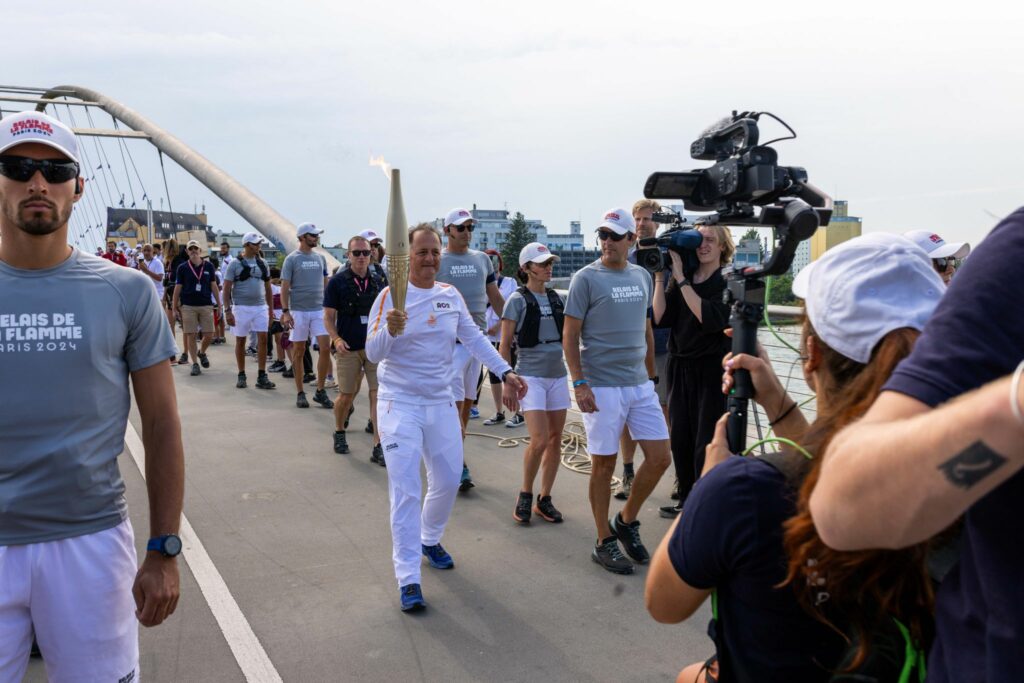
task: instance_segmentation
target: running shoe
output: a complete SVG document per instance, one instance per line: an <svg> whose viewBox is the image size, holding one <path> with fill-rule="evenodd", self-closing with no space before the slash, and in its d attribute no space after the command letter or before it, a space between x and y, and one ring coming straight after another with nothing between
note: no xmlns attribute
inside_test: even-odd
<svg viewBox="0 0 1024 683"><path fill-rule="evenodd" d="M276 388L276 384L270 380L266 373L259 373L256 383L256 387L260 389L270 390Z"/></svg>
<svg viewBox="0 0 1024 683"><path fill-rule="evenodd" d="M178 364L181 365L188 364L188 353L184 351L178 359Z"/></svg>
<svg viewBox="0 0 1024 683"><path fill-rule="evenodd" d="M285 368L282 372L282 377L287 378L294 378L294 373L292 368Z"/></svg>
<svg viewBox="0 0 1024 683"><path fill-rule="evenodd" d="M513 514L514 520L519 523L525 525L530 523L532 511L531 510L533 502L533 494L526 492L520 492L518 498Z"/></svg>
<svg viewBox="0 0 1024 683"><path fill-rule="evenodd" d="M286 365L284 361L275 360L268 369L269 372L282 372L286 369Z"/></svg>
<svg viewBox="0 0 1024 683"><path fill-rule="evenodd" d="M627 555L638 564L646 564L650 559L650 555L641 540L639 532L640 523L637 519L631 523L625 523L619 512L610 522L611 529L621 544Z"/></svg>
<svg viewBox="0 0 1024 683"><path fill-rule="evenodd" d="M659 507L659 516L668 519L674 519L682 511L682 506L679 502L673 505L663 506Z"/></svg>
<svg viewBox="0 0 1024 683"><path fill-rule="evenodd" d="M372 419L369 419L366 426L364 429L365 432L369 434L373 434L374 432L374 427Z"/></svg>
<svg viewBox="0 0 1024 683"><path fill-rule="evenodd" d="M634 571L634 566L632 562L623 555L619 547L616 537L614 536L602 540L596 544L592 552L591 557L593 561L609 571L618 574L632 574Z"/></svg>
<svg viewBox="0 0 1024 683"><path fill-rule="evenodd" d="M210 363L208 357L206 353L200 352L198 355L199 360L203 368L210 368Z"/></svg>
<svg viewBox="0 0 1024 683"><path fill-rule="evenodd" d="M425 609L426 605L423 599L420 584L410 584L400 587L401 611L406 612L415 612Z"/></svg>
<svg viewBox="0 0 1024 683"><path fill-rule="evenodd" d="M472 406L474 407L471 407L469 418L472 419L477 419L481 416L480 415L478 408L476 406Z"/></svg>
<svg viewBox="0 0 1024 683"><path fill-rule="evenodd" d="M334 388L338 388L338 383L334 379L332 375L328 375L325 382L325 388L329 389Z"/></svg>
<svg viewBox="0 0 1024 683"><path fill-rule="evenodd" d="M190 375L193 376L197 376L201 374L201 370L199 364L197 363L193 363Z"/></svg>
<svg viewBox="0 0 1024 683"><path fill-rule="evenodd" d="M333 407L333 401L328 396L326 390L322 389L317 389L314 394L313 401L319 403L323 408L332 409Z"/></svg>
<svg viewBox="0 0 1024 683"><path fill-rule="evenodd" d="M427 559L431 567L442 570L452 569L454 566L454 561L448 552L439 543L432 546L422 545L422 553Z"/></svg>
<svg viewBox="0 0 1024 683"><path fill-rule="evenodd" d="M370 459L370 462L375 463L383 467L386 467L386 464L383 451L381 444L378 443L374 445Z"/></svg>
<svg viewBox="0 0 1024 683"><path fill-rule="evenodd" d="M516 413L512 418L505 422L505 426L508 428L514 428L519 427L525 424L525 417L520 413Z"/></svg>
<svg viewBox="0 0 1024 683"><path fill-rule="evenodd" d="M308 408L310 407L304 392L297 392L296 406L299 408Z"/></svg>
<svg viewBox="0 0 1024 683"><path fill-rule="evenodd" d="M338 454L348 454L350 451L347 441L347 437L345 431L335 431L333 436L334 452Z"/></svg>
<svg viewBox="0 0 1024 683"><path fill-rule="evenodd" d="M487 426L491 426L499 424L506 421L505 416L503 412L497 412L493 417L488 419L483 422L483 425Z"/></svg>
<svg viewBox="0 0 1024 683"><path fill-rule="evenodd" d="M614 495L616 499L624 500L628 499L633 483L635 476L633 472L624 472L621 481L621 483Z"/></svg>
<svg viewBox="0 0 1024 683"><path fill-rule="evenodd" d="M244 372L240 372L237 379L236 386L238 388L247 388L246 374Z"/></svg>
<svg viewBox="0 0 1024 683"><path fill-rule="evenodd" d="M303 376L303 383L312 383L316 381L316 375L312 373L305 373Z"/></svg>
<svg viewBox="0 0 1024 683"><path fill-rule="evenodd" d="M537 503L533 509L540 517L551 523L561 523L563 520L563 515L554 506L551 500L551 496L538 497Z"/></svg>
<svg viewBox="0 0 1024 683"><path fill-rule="evenodd" d="M464 465L460 480L459 489L460 492L464 492L475 486L467 466Z"/></svg>
<svg viewBox="0 0 1024 683"><path fill-rule="evenodd" d="M254 346L249 346L246 350L246 355L253 356L255 357L257 354L257 348L253 347Z"/></svg>

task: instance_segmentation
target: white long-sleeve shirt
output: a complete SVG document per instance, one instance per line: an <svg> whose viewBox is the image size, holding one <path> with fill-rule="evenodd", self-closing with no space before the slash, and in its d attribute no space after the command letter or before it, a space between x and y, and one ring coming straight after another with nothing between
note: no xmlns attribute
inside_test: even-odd
<svg viewBox="0 0 1024 683"><path fill-rule="evenodd" d="M502 359L471 317L458 290L447 284L438 283L429 289L419 288L409 283L405 309L408 318L404 332L395 338L387 330L386 314L393 307L389 288L385 288L378 296L371 309L365 350L367 359L378 364L379 398L427 405L453 401L451 386L454 370L452 359L457 339L464 344L471 355L499 375L511 369L510 365Z"/></svg>

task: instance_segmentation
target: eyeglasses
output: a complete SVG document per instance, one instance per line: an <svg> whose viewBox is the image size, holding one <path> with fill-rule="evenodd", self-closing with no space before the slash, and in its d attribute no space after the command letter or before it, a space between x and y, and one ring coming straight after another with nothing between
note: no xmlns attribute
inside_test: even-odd
<svg viewBox="0 0 1024 683"><path fill-rule="evenodd" d="M609 239L615 242L622 241L626 236L626 234L619 234L608 231L604 231L598 230L598 236L601 241L605 241Z"/></svg>
<svg viewBox="0 0 1024 683"><path fill-rule="evenodd" d="M1 156L0 161L0 174L18 182L28 182L39 170L47 182L53 184L63 183L76 178L79 174L79 167L76 162L68 160L38 160L16 156Z"/></svg>
<svg viewBox="0 0 1024 683"><path fill-rule="evenodd" d="M349 252L352 256L359 257L366 257L370 256L371 252L370 250L352 250Z"/></svg>
<svg viewBox="0 0 1024 683"><path fill-rule="evenodd" d="M935 269L942 274L949 266L958 267L960 259L953 257L932 259Z"/></svg>
<svg viewBox="0 0 1024 683"><path fill-rule="evenodd" d="M460 225L451 226L457 231L461 233L462 232L467 231L472 232L476 226L472 222L467 222Z"/></svg>

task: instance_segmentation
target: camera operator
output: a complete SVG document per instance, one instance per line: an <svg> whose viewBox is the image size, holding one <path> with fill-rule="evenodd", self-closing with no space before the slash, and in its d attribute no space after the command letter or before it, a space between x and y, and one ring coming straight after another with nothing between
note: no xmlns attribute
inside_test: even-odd
<svg viewBox="0 0 1024 683"><path fill-rule="evenodd" d="M668 407L672 454L678 485L678 503L660 508L661 517L672 518L679 513L691 488L702 470L706 445L712 440L717 421L727 408L721 389L720 363L731 346L724 332L729 320L729 306L722 301L726 283L720 269L732 260L735 248L729 228L718 225L703 225L698 228L704 238L696 253L699 265L693 273L684 273L682 257L675 250L668 251L672 260L671 279L666 290L663 278L655 278L653 308L655 325L672 329L668 347L669 358L667 375Z"/></svg>

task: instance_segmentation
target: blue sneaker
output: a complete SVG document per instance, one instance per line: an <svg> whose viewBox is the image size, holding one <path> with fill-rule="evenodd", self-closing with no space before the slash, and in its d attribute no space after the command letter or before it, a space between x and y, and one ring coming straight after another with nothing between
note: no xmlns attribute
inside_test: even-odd
<svg viewBox="0 0 1024 683"><path fill-rule="evenodd" d="M459 489L460 492L464 492L475 486L467 466L464 464L460 480Z"/></svg>
<svg viewBox="0 0 1024 683"><path fill-rule="evenodd" d="M425 609L426 605L423 599L420 584L409 584L400 588L401 611L405 612L413 612Z"/></svg>
<svg viewBox="0 0 1024 683"><path fill-rule="evenodd" d="M478 419L480 416L479 410L476 406L472 406L470 411L469 418L472 419Z"/></svg>
<svg viewBox="0 0 1024 683"><path fill-rule="evenodd" d="M452 558L440 544L431 546L422 545L422 553L428 560L429 565L436 569L451 569L455 566Z"/></svg>

